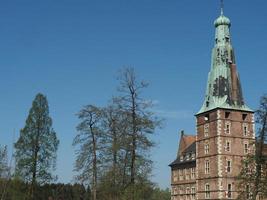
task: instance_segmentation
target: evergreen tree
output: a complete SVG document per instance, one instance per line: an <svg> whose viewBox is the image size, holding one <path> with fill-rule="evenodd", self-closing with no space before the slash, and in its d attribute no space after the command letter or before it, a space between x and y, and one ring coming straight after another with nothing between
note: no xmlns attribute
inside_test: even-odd
<svg viewBox="0 0 267 200"><path fill-rule="evenodd" d="M25 127L21 129L19 138L15 145L16 173L16 175L26 182L30 184L29 195L30 199L34 199L35 193L35 189L38 184L43 184L49 182L55 178L52 173L56 166L56 153L58 148L59 142L57 138L56 133L52 127L52 120L49 114L49 108L47 99L44 95L39 93L36 96L33 102L26 121Z"/></svg>

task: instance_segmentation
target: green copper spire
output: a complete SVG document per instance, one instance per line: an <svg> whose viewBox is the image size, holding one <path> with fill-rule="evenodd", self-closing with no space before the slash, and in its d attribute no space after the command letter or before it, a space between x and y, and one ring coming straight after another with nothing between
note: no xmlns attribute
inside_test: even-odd
<svg viewBox="0 0 267 200"><path fill-rule="evenodd" d="M230 30L231 23L229 18L225 17L223 13L223 2L221 8L221 15L215 20L214 24L216 29L215 36L215 45L212 51L211 69L208 75L208 79L205 98L203 105L198 114L217 108L233 109L238 110L253 111L246 106L243 98L240 80L238 74L236 67L236 63L233 48L231 43Z"/></svg>

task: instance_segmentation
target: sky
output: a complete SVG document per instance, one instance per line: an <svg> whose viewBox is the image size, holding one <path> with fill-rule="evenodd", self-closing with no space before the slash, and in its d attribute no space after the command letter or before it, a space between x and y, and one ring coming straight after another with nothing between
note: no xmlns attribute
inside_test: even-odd
<svg viewBox="0 0 267 200"><path fill-rule="evenodd" d="M152 139L158 144L151 152L151 157L154 162L153 175L152 179L162 188L170 187L170 170L168 166L176 157L180 131L184 129L187 134L195 134L195 119L194 114L198 112L203 102L208 72L210 68L211 50L214 44L214 20L219 16L220 10L219 0L170 0L166 1L158 0L41 0L11 0L0 2L0 136L0 145L8 145L10 153L12 144L18 138L20 129L24 126L31 104L36 94L40 92L47 96L54 128L60 140L56 173L59 178L58 182L72 182L74 174L73 167L75 156L72 141L77 132L75 128L79 122L75 114L85 105L90 104L104 106L116 92L118 71L124 66L133 66L140 80L145 80L151 84L144 92L144 97L156 103L154 109L158 116L165 118L163 129L157 130ZM232 21L231 34L246 104L253 109L257 109L260 96L267 92L267 64L266 60L267 50L267 1L263 0L225 0L224 14Z"/></svg>

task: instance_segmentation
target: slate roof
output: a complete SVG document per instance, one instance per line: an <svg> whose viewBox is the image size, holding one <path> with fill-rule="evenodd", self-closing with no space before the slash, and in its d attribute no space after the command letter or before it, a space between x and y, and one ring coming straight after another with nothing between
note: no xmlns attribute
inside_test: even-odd
<svg viewBox="0 0 267 200"><path fill-rule="evenodd" d="M185 156L186 155L192 153L196 155L196 141L195 141L185 149L182 153L182 155L178 155L175 161L174 161L168 166L178 168L184 168L195 167L196 165L196 160L191 158L190 157L188 161ZM181 162L181 156L184 156L183 160Z"/></svg>

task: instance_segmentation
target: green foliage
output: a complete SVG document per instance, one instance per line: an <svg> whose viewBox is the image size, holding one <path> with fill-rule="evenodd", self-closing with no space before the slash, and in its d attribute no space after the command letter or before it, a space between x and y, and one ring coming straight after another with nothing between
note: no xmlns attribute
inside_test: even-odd
<svg viewBox="0 0 267 200"><path fill-rule="evenodd" d="M49 197L54 200L59 200L60 198L66 200L90 200L90 195L83 185L79 184L63 184L59 183L57 184L45 184L41 186L39 184L36 188L36 191L35 200L47 200L50 198ZM9 186L4 199L7 200L25 200L29 199L28 194L28 188L31 186L17 179L12 179L8 184ZM5 180L1 180L0 183L0 187L8 181ZM0 195L2 195L1 192L0 190Z"/></svg>
<svg viewBox="0 0 267 200"><path fill-rule="evenodd" d="M20 136L18 140L15 144L16 176L22 179L22 180L31 184L33 189L37 183L43 184L50 181L54 179L52 172L55 168L56 164L56 153L58 148L59 140L58 140L55 132L52 127L52 120L49 114L49 109L47 100L45 96L41 94L37 94L33 102L27 118L25 126L20 132Z"/></svg>
<svg viewBox="0 0 267 200"><path fill-rule="evenodd" d="M78 133L73 142L73 145L77 146L76 157L75 170L79 173L78 180L91 186L93 199L110 199L114 200L131 199L147 199L150 193L144 189L153 190L150 185L149 180L153 164L149 156L150 150L154 145L151 136L160 124L160 122L151 110L152 106L151 102L142 98L142 91L148 86L142 81L138 81L133 69L131 68L124 68L119 78L120 83L118 96L113 98L110 104L104 107L99 107L92 105L84 106L78 114L80 122L77 127Z"/></svg>
<svg viewBox="0 0 267 200"><path fill-rule="evenodd" d="M6 188L5 191L5 195L3 196L4 189L0 191L0 196L5 197L2 199L9 200L25 200L27 199L28 189L28 185L23 182L22 181L15 178L11 180L3 179L0 182L0 188Z"/></svg>
<svg viewBox="0 0 267 200"><path fill-rule="evenodd" d="M36 188L37 194L35 197L36 200L49 200L49 198L53 200L91 200L91 193L90 188L86 188L83 184L66 184L58 183L56 184L45 184L41 186L39 184ZM138 200L170 200L170 193L169 189L163 190L157 187L151 182L143 182L145 183L136 184L134 189L135 193L135 198ZM30 185L25 183L20 180L16 179L12 179L8 184L9 186L6 194L4 200L28 200L28 189ZM132 194L130 193L133 191L132 186L121 193L117 200L129 200ZM104 195L102 188L99 188L100 192L99 193L99 199L104 200L115 200L110 194L106 193ZM2 188L2 184L6 184L6 180L0 179L0 188ZM2 195L1 189L0 196Z"/></svg>
<svg viewBox="0 0 267 200"><path fill-rule="evenodd" d="M266 95L261 98L260 102L260 106L256 113L256 121L259 127L258 131L258 135L255 142L251 146L255 150L253 154L249 154L243 161L241 172L239 175L239 189L240 191L238 199L243 200L249 199L256 200L259 196L263 197L267 197L267 163L266 154L264 146L266 146L267 130L267 97Z"/></svg>

